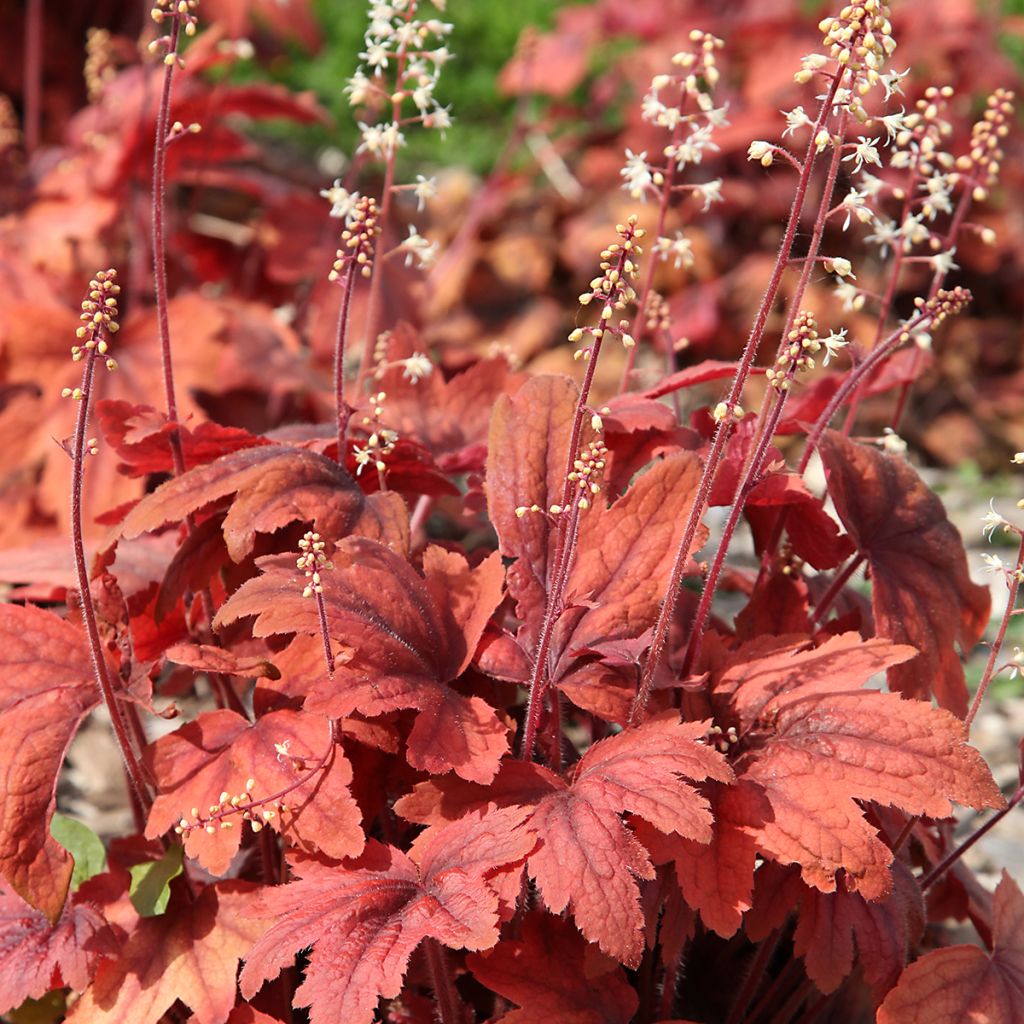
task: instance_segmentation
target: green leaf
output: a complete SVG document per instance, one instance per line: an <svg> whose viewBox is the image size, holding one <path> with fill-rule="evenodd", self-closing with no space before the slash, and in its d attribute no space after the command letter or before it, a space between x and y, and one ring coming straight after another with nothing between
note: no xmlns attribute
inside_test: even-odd
<svg viewBox="0 0 1024 1024"><path fill-rule="evenodd" d="M159 916L166 910L170 895L170 882L182 872L183 850L181 846L175 845L170 847L159 860L142 863L130 868L131 882L129 894L132 903L138 913L144 917Z"/></svg>
<svg viewBox="0 0 1024 1024"><path fill-rule="evenodd" d="M74 864L69 891L74 892L83 882L105 870L106 864L106 853L102 841L89 827L77 820L56 812L51 819L50 831L53 838L73 856Z"/></svg>

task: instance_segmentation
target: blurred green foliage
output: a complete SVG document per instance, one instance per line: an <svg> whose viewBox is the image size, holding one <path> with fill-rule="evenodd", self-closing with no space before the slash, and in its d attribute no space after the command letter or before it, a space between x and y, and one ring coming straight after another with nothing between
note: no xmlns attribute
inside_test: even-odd
<svg viewBox="0 0 1024 1024"><path fill-rule="evenodd" d="M1002 44L1006 51L1014 60L1019 68L1024 72L1024 34L1017 32L1005 32L1002 37ZM1003 0L1003 13L1008 16L1024 16L1024 0Z"/></svg>
<svg viewBox="0 0 1024 1024"><path fill-rule="evenodd" d="M442 18L455 26L447 44L455 58L444 68L436 94L443 105L450 105L454 124L442 140L438 132L413 129L407 132L408 146L402 156L406 167L419 169L458 162L483 172L488 169L503 143L511 126L514 102L498 93L497 76L514 51L521 31L529 25L550 29L559 8L566 5L552 0L449 0ZM349 155L358 141L355 119L342 90L357 64L363 45L367 6L362 0L313 0L313 8L323 30L324 44L318 54L310 55L297 48L272 63L267 70L271 78L292 88L313 90L335 118L333 130L316 129L307 139L312 146L336 145Z"/></svg>

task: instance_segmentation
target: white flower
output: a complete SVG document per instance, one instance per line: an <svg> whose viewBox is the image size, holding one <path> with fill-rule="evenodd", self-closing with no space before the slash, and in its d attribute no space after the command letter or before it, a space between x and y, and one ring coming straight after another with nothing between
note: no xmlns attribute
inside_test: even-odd
<svg viewBox="0 0 1024 1024"><path fill-rule="evenodd" d="M1024 464L1024 451L1020 452L1016 452L1011 460L1012 463L1018 465Z"/></svg>
<svg viewBox="0 0 1024 1024"><path fill-rule="evenodd" d="M867 242L877 244L880 248L880 256L884 259L887 255L890 248L895 248L901 237L901 230L894 220L880 216L875 218L875 231L866 237Z"/></svg>
<svg viewBox="0 0 1024 1024"><path fill-rule="evenodd" d="M756 140L751 142L748 148L748 160L758 160L763 166L767 167L771 165L773 161L773 148L770 143L762 140Z"/></svg>
<svg viewBox="0 0 1024 1024"><path fill-rule="evenodd" d="M882 447L891 454L901 455L905 453L907 448L907 443L890 427L886 427L883 432L884 436L882 442Z"/></svg>
<svg viewBox="0 0 1024 1024"><path fill-rule="evenodd" d="M913 246L922 244L930 238L930 231L923 222L924 218L923 214L912 214L905 218L900 228L900 233L903 239L903 245L904 251L909 251Z"/></svg>
<svg viewBox="0 0 1024 1024"><path fill-rule="evenodd" d="M722 190L723 180L719 178L706 183L697 185L694 188L695 193L699 195L703 201L702 212L707 212L712 204L723 201Z"/></svg>
<svg viewBox="0 0 1024 1024"><path fill-rule="evenodd" d="M636 155L630 149L626 149L626 162L619 175L624 179L623 187L634 199L642 199L648 190L654 190L653 177L646 161L647 155L646 150Z"/></svg>
<svg viewBox="0 0 1024 1024"><path fill-rule="evenodd" d="M359 106L367 102L375 92L375 87L369 78L361 71L357 70L349 79L343 91L347 94L350 104L354 106Z"/></svg>
<svg viewBox="0 0 1024 1024"><path fill-rule="evenodd" d="M666 237L659 237L655 244L655 251L659 254L660 258L667 261L670 257L674 257L674 265L676 269L693 266L694 258L690 241L684 237L680 231L676 231L674 239L670 239Z"/></svg>
<svg viewBox="0 0 1024 1024"><path fill-rule="evenodd" d="M678 168L682 169L688 164L701 164L705 149L717 151L719 147L711 141L712 126L706 125L692 131L688 137L675 147L668 147L665 152L667 156L675 157Z"/></svg>
<svg viewBox="0 0 1024 1024"><path fill-rule="evenodd" d="M899 112L881 116L877 118L886 132L886 144L891 144L900 133L906 130L905 119L905 110L901 107Z"/></svg>
<svg viewBox="0 0 1024 1024"><path fill-rule="evenodd" d="M419 269L427 269L437 260L438 244L429 242L424 236L420 235L415 226L409 225L409 236L397 247L406 253L405 266L411 266L414 262Z"/></svg>
<svg viewBox="0 0 1024 1024"><path fill-rule="evenodd" d="M368 447L362 448L354 444L353 453L357 466L356 475L360 476L364 468L374 463L375 459L374 453L372 449Z"/></svg>
<svg viewBox="0 0 1024 1024"><path fill-rule="evenodd" d="M413 384L417 384L422 379L430 375L433 371L433 365L426 353L414 352L412 356L400 361L403 368L402 376Z"/></svg>
<svg viewBox="0 0 1024 1024"><path fill-rule="evenodd" d="M825 349L826 354L823 360L823 366L828 366L830 359L837 356L840 350L848 345L846 338L848 329L844 328L837 332L835 330L825 337L820 339L820 343Z"/></svg>
<svg viewBox="0 0 1024 1024"><path fill-rule="evenodd" d="M877 141L860 135L858 143L853 144L853 152L844 157L842 161L854 160L854 171L859 171L866 162L881 167L881 159L877 149Z"/></svg>
<svg viewBox="0 0 1024 1024"><path fill-rule="evenodd" d="M787 126L782 133L783 139L789 134L793 134L800 128L807 126L813 126L813 121L806 113L802 105L800 105L789 111L779 111L785 115Z"/></svg>
<svg viewBox="0 0 1024 1024"><path fill-rule="evenodd" d="M898 72L894 70L879 76L879 82L883 85L884 93L884 101L888 101L893 94L904 95L899 83L911 73L908 67L904 72Z"/></svg>
<svg viewBox="0 0 1024 1024"><path fill-rule="evenodd" d="M388 67L388 59L391 55L385 43L381 41L376 41L367 45L367 51L359 53L360 59L370 67L382 69Z"/></svg>
<svg viewBox="0 0 1024 1024"><path fill-rule="evenodd" d="M405 145L405 138L397 123L370 125L358 121L362 140L357 149L357 153L367 152L385 159L391 156L395 150Z"/></svg>
<svg viewBox="0 0 1024 1024"><path fill-rule="evenodd" d="M1024 651L1018 646L1013 647L1014 652L1010 663L1012 666L1010 674L1010 678L1016 678L1024 666Z"/></svg>
<svg viewBox="0 0 1024 1024"><path fill-rule="evenodd" d="M355 205L361 197L358 192L350 192L341 186L340 179L336 179L331 187L320 191L319 195L331 202L332 206L329 215L333 218L343 219L347 222L354 209Z"/></svg>
<svg viewBox="0 0 1024 1024"><path fill-rule="evenodd" d="M839 206L846 210L846 217L843 224L843 231L847 230L851 222L851 218L855 215L861 223L869 223L873 217L873 213L865 204L866 192L851 188Z"/></svg>
<svg viewBox="0 0 1024 1024"><path fill-rule="evenodd" d="M417 207L418 211L422 211L428 201L436 197L437 193L436 178L427 178L422 175L416 175L416 183L413 188L413 192L417 200Z"/></svg>
<svg viewBox="0 0 1024 1024"><path fill-rule="evenodd" d="M843 310L848 311L859 310L865 305L865 297L856 286L851 282L840 280L835 283L835 292L836 296L843 304Z"/></svg>
<svg viewBox="0 0 1024 1024"><path fill-rule="evenodd" d="M953 258L956 252L956 247L952 247L950 250L938 253L929 258L929 262L936 273L944 276L954 269L959 269L959 265L955 263Z"/></svg>
<svg viewBox="0 0 1024 1024"><path fill-rule="evenodd" d="M852 270L852 264L847 258L841 257L827 257L824 261L825 269L829 272L834 273L841 278L849 278L854 281L856 277Z"/></svg>
<svg viewBox="0 0 1024 1024"><path fill-rule="evenodd" d="M445 136L445 131L452 126L452 120L450 114L450 107L436 106L433 111L427 114L423 115L422 120L423 127L437 129L440 133L443 139Z"/></svg>
<svg viewBox="0 0 1024 1024"><path fill-rule="evenodd" d="M1006 521L994 508L994 499L990 499L990 509L982 517L983 528L982 531L984 537L987 533L987 540L991 542L994 531L1008 524Z"/></svg>
<svg viewBox="0 0 1024 1024"><path fill-rule="evenodd" d="M862 169L859 178L859 183L862 187L862 191L868 196L873 198L878 196L885 184L882 179Z"/></svg>
<svg viewBox="0 0 1024 1024"><path fill-rule="evenodd" d="M1009 567L1005 564L999 556L986 553L982 553L981 557L987 567L982 571L995 573L1006 572Z"/></svg>

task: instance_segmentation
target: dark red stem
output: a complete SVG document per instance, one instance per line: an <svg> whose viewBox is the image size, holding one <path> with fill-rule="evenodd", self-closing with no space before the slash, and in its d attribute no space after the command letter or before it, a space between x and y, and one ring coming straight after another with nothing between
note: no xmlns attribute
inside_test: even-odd
<svg viewBox="0 0 1024 1024"><path fill-rule="evenodd" d="M452 979L447 956L444 949L435 938L428 938L423 942L432 987L434 991L438 1016L440 1024L460 1024L464 1019L462 1004Z"/></svg>
<svg viewBox="0 0 1024 1024"><path fill-rule="evenodd" d="M352 292L354 288L356 264L353 259L345 269L340 285L342 292L339 310L336 334L334 374L338 445L337 460L340 466L345 466L346 454L345 437L352 410L345 398L345 376L344 361Z"/></svg>
<svg viewBox="0 0 1024 1024"><path fill-rule="evenodd" d="M24 143L26 154L30 156L39 146L41 134L41 103L42 89L44 0L28 0L25 16L23 97L24 113Z"/></svg>

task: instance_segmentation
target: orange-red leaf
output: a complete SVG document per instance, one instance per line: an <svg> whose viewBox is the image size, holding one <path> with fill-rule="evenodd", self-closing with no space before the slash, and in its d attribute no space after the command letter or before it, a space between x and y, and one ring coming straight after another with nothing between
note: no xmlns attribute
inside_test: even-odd
<svg viewBox="0 0 1024 1024"><path fill-rule="evenodd" d="M467 961L471 971L483 985L522 1007L502 1016L501 1024L547 1024L570 1021L574 1024L629 1024L638 1007L638 997L621 968L601 955L581 937L571 923L535 912L523 920L521 941L506 940L490 951L470 955Z"/></svg>
<svg viewBox="0 0 1024 1024"><path fill-rule="evenodd" d="M269 533L294 521L310 522L325 536L338 539L357 530L367 502L351 476L336 463L317 453L289 446L267 445L234 452L169 480L139 502L121 524L120 533L128 539L178 521L230 495L235 495L223 524L224 537L231 558L239 562L252 551L257 533Z"/></svg>
<svg viewBox="0 0 1024 1024"><path fill-rule="evenodd" d="M990 605L989 590L970 581L962 539L947 517L941 501L906 461L850 441L838 432L829 431L819 447L828 473L828 487L840 518L860 552L867 557L872 573L872 602L877 635L911 645L919 651L918 658L889 670L889 687L908 696L926 699L934 694L939 704L963 718L967 708L967 692L963 668L954 646L955 642L968 651L980 638L988 621Z"/></svg>
<svg viewBox="0 0 1024 1024"><path fill-rule="evenodd" d="M51 612L29 607L0 605L0 873L20 896L55 922L63 907L73 867L72 857L50 836L49 827L55 807L57 777L71 741L82 720L100 700L84 635L73 626Z"/></svg>
<svg viewBox="0 0 1024 1024"><path fill-rule="evenodd" d="M773 813L760 823L741 826L756 840L760 851L784 864L800 864L804 881L826 893L836 891L836 871L845 870L849 887L869 899L881 899L891 891L891 851L879 838L856 801L869 800L914 814L943 818L952 812L951 800L976 807L998 807L1005 803L981 755L966 743L966 729L952 714L925 703L862 688L857 683L913 655L912 650L877 639L865 642L853 633L834 637L816 649L801 650L801 645L784 646L767 655L740 655L724 673L718 691L731 694L740 746L734 766L741 781L764 793ZM752 807L748 819L758 814Z"/></svg>
<svg viewBox="0 0 1024 1024"><path fill-rule="evenodd" d="M68 986L80 992L88 985L99 957L118 953L112 933L103 917L94 907L84 904L68 908L53 926L41 912L30 907L14 893L0 889L0 1013L6 1013L29 998L38 999L53 988Z"/></svg>
<svg viewBox="0 0 1024 1024"><path fill-rule="evenodd" d="M477 696L467 697L448 685L468 665L487 620L501 599L503 569L496 553L471 571L460 554L427 551L424 559L426 578L397 553L366 539L348 538L334 551L334 568L324 574L324 598L331 638L353 649L352 657L337 666L333 679L324 675L307 696L306 707L337 718L357 711L370 717L403 707L420 710L408 742L408 759L413 766L435 774L455 770L461 777L487 783L495 775L501 757L507 750L506 729L491 706ZM255 616L254 636L294 632L315 634L320 631L315 602L301 596L304 583L292 557L274 557L260 560L262 575L245 583L222 607L216 620L219 626L245 616Z"/></svg>
<svg viewBox="0 0 1024 1024"><path fill-rule="evenodd" d="M907 968L878 1011L877 1024L964 1024L969 1021L990 1024L1017 1024L1024 1019L1024 896L1015 881L1004 871L994 899L993 949L990 954L975 946L961 945L932 951Z"/></svg>
<svg viewBox="0 0 1024 1024"><path fill-rule="evenodd" d="M249 999L265 981L291 965L297 952L312 946L303 984L297 989L294 1006L310 1008L310 1024L369 1024L379 997L398 996L410 955L424 938L431 937L453 948L487 949L498 940L498 896L486 880L487 874L522 860L536 842L531 831L520 826L529 812L522 808L501 810L484 817L471 815L417 843L411 856L372 840L361 858L338 865L300 857L292 866L299 881L263 891L253 912L271 917L276 921L249 953L240 979L242 994Z"/></svg>
<svg viewBox="0 0 1024 1024"><path fill-rule="evenodd" d="M191 904L175 906L174 912L136 920L117 958L102 962L91 985L67 1016L68 1024L157 1024L178 998L192 1010L194 1024L223 1024L235 1004L237 967L241 958L267 927L267 921L246 913L253 903L253 886L246 882L232 881L206 887Z"/></svg>
<svg viewBox="0 0 1024 1024"><path fill-rule="evenodd" d="M202 713L196 720L156 741L146 752L147 761L160 785L150 813L146 834L154 839L177 825L180 819L194 820L193 807L205 818L224 793L254 801L290 787L306 776L328 754L324 768L281 799L288 811L274 814L267 822L295 846L310 852L318 850L334 858L359 855L364 843L360 812L349 790L353 770L338 746L332 746L330 722L320 715L286 710L267 713L251 724L231 710ZM216 827L211 834L203 828L190 829L185 838L185 853L198 859L212 874L224 874L239 848L245 826L239 814L227 818L232 827ZM259 810L252 813L264 820ZM251 778L255 786L246 788Z"/></svg>

